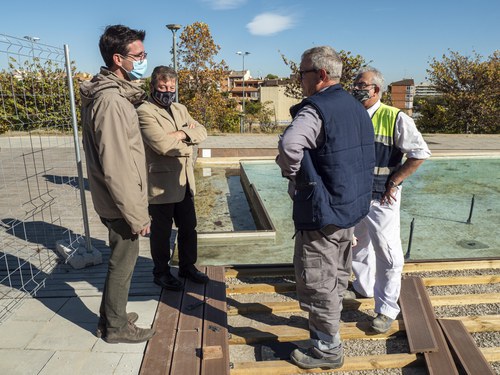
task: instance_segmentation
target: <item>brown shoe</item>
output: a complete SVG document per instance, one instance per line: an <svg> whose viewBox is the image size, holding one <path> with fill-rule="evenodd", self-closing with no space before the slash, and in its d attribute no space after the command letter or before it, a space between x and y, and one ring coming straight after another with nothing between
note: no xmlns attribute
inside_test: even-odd
<svg viewBox="0 0 500 375"><path fill-rule="evenodd" d="M112 330L108 329L107 336L103 339L108 343L139 343L147 341L154 335L155 331L152 329L145 329L137 327L134 323L128 323L123 329L119 330Z"/></svg>
<svg viewBox="0 0 500 375"><path fill-rule="evenodd" d="M98 326L96 331L96 335L98 338L105 337L106 335L106 322L105 318L101 317L99 319ZM135 323L138 319L138 314L134 312L129 312L131 313L127 313L127 321L130 323Z"/></svg>

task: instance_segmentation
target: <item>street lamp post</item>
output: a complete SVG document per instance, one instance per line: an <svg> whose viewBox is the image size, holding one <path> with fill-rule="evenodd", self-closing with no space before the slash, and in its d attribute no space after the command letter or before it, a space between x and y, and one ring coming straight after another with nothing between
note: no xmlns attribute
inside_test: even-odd
<svg viewBox="0 0 500 375"><path fill-rule="evenodd" d="M242 116L240 126L240 132L244 132L245 109L245 60L245 56L249 55L251 53L249 52L245 52L239 51L235 53L242 56L243 67L243 71L242 92L242 97L243 95L242 102Z"/></svg>
<svg viewBox="0 0 500 375"><path fill-rule="evenodd" d="M172 44L173 42L173 59L174 69L177 74L177 62L176 41L176 33L181 27L181 25L177 24L167 24L166 27L170 30L172 31L172 35L173 39ZM178 78L176 81L176 88L175 101L178 102Z"/></svg>

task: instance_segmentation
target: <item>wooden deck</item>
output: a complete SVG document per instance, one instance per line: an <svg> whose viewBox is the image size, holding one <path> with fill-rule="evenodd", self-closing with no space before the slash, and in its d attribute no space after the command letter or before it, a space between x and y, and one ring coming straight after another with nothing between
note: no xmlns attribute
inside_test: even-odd
<svg viewBox="0 0 500 375"><path fill-rule="evenodd" d="M297 301L266 302L264 297L274 294L293 293L295 285L291 265L275 265L248 267L220 267L210 266L205 269L211 280L207 286L187 282L183 292L163 291L154 323L157 333L147 346L140 374L154 374L189 375L193 374L236 375L271 375L321 372L325 370L302 370L291 363L285 353L274 359L258 359L244 362L230 357L230 347L234 346L258 348L264 346L283 349L275 352L285 352L295 343L308 339L307 319L280 324L267 324L257 318L249 324L240 326L228 325L228 318L239 316L252 319L253 314L286 314L300 311ZM500 274L490 274L459 277L432 277L420 278L406 275L402 292L403 319L395 321L386 334L373 334L369 329L369 322L342 322L341 327L342 340L385 340L391 337L408 337L409 352L364 356L346 355L344 366L334 372L353 371L410 367L426 368L430 374L455 374L458 368L464 368L468 374L476 374L475 369L494 372L489 362L500 362L500 347L478 348L469 333L478 332L498 332L500 328L500 315L468 316L459 316L437 319L433 311L434 306L493 304L500 302L500 293L489 293L470 295L427 295L426 287L467 284L499 284ZM404 273L439 270L500 268L500 260L483 260L457 264L453 262L444 263L406 264ZM373 309L373 299L358 299L344 302L344 310L364 310ZM256 302L239 302L237 296L256 295Z"/></svg>
<svg viewBox="0 0 500 375"><path fill-rule="evenodd" d="M210 279L208 285L202 285L186 280L184 291L178 292L163 289L157 311L154 326L157 334L148 342L141 368L140 374L147 375L183 374L218 375L229 375L229 361L225 281L224 267L209 266L201 270L207 273Z"/></svg>

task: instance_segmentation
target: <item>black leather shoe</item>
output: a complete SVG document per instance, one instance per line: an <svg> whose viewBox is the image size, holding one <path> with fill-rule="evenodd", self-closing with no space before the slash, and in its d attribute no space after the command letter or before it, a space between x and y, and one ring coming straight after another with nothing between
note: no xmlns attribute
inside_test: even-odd
<svg viewBox="0 0 500 375"><path fill-rule="evenodd" d="M205 274L201 272L194 267L186 270L179 270L179 277L187 278L188 279L196 283L203 284L207 284L209 281L209 277Z"/></svg>
<svg viewBox="0 0 500 375"><path fill-rule="evenodd" d="M154 279L154 283L162 287L163 288L170 290L178 291L183 290L183 283L179 280L169 273L159 276L155 276Z"/></svg>

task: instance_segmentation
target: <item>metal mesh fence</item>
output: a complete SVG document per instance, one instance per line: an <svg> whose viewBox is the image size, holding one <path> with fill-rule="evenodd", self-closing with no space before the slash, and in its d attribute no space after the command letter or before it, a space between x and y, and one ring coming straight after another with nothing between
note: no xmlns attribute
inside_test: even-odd
<svg viewBox="0 0 500 375"><path fill-rule="evenodd" d="M55 241L64 240L76 246L84 233L79 194L70 105L69 100L64 49L39 43L33 37L18 38L0 34L0 277L0 324L24 297L36 294L57 264L59 259L55 251Z"/></svg>

